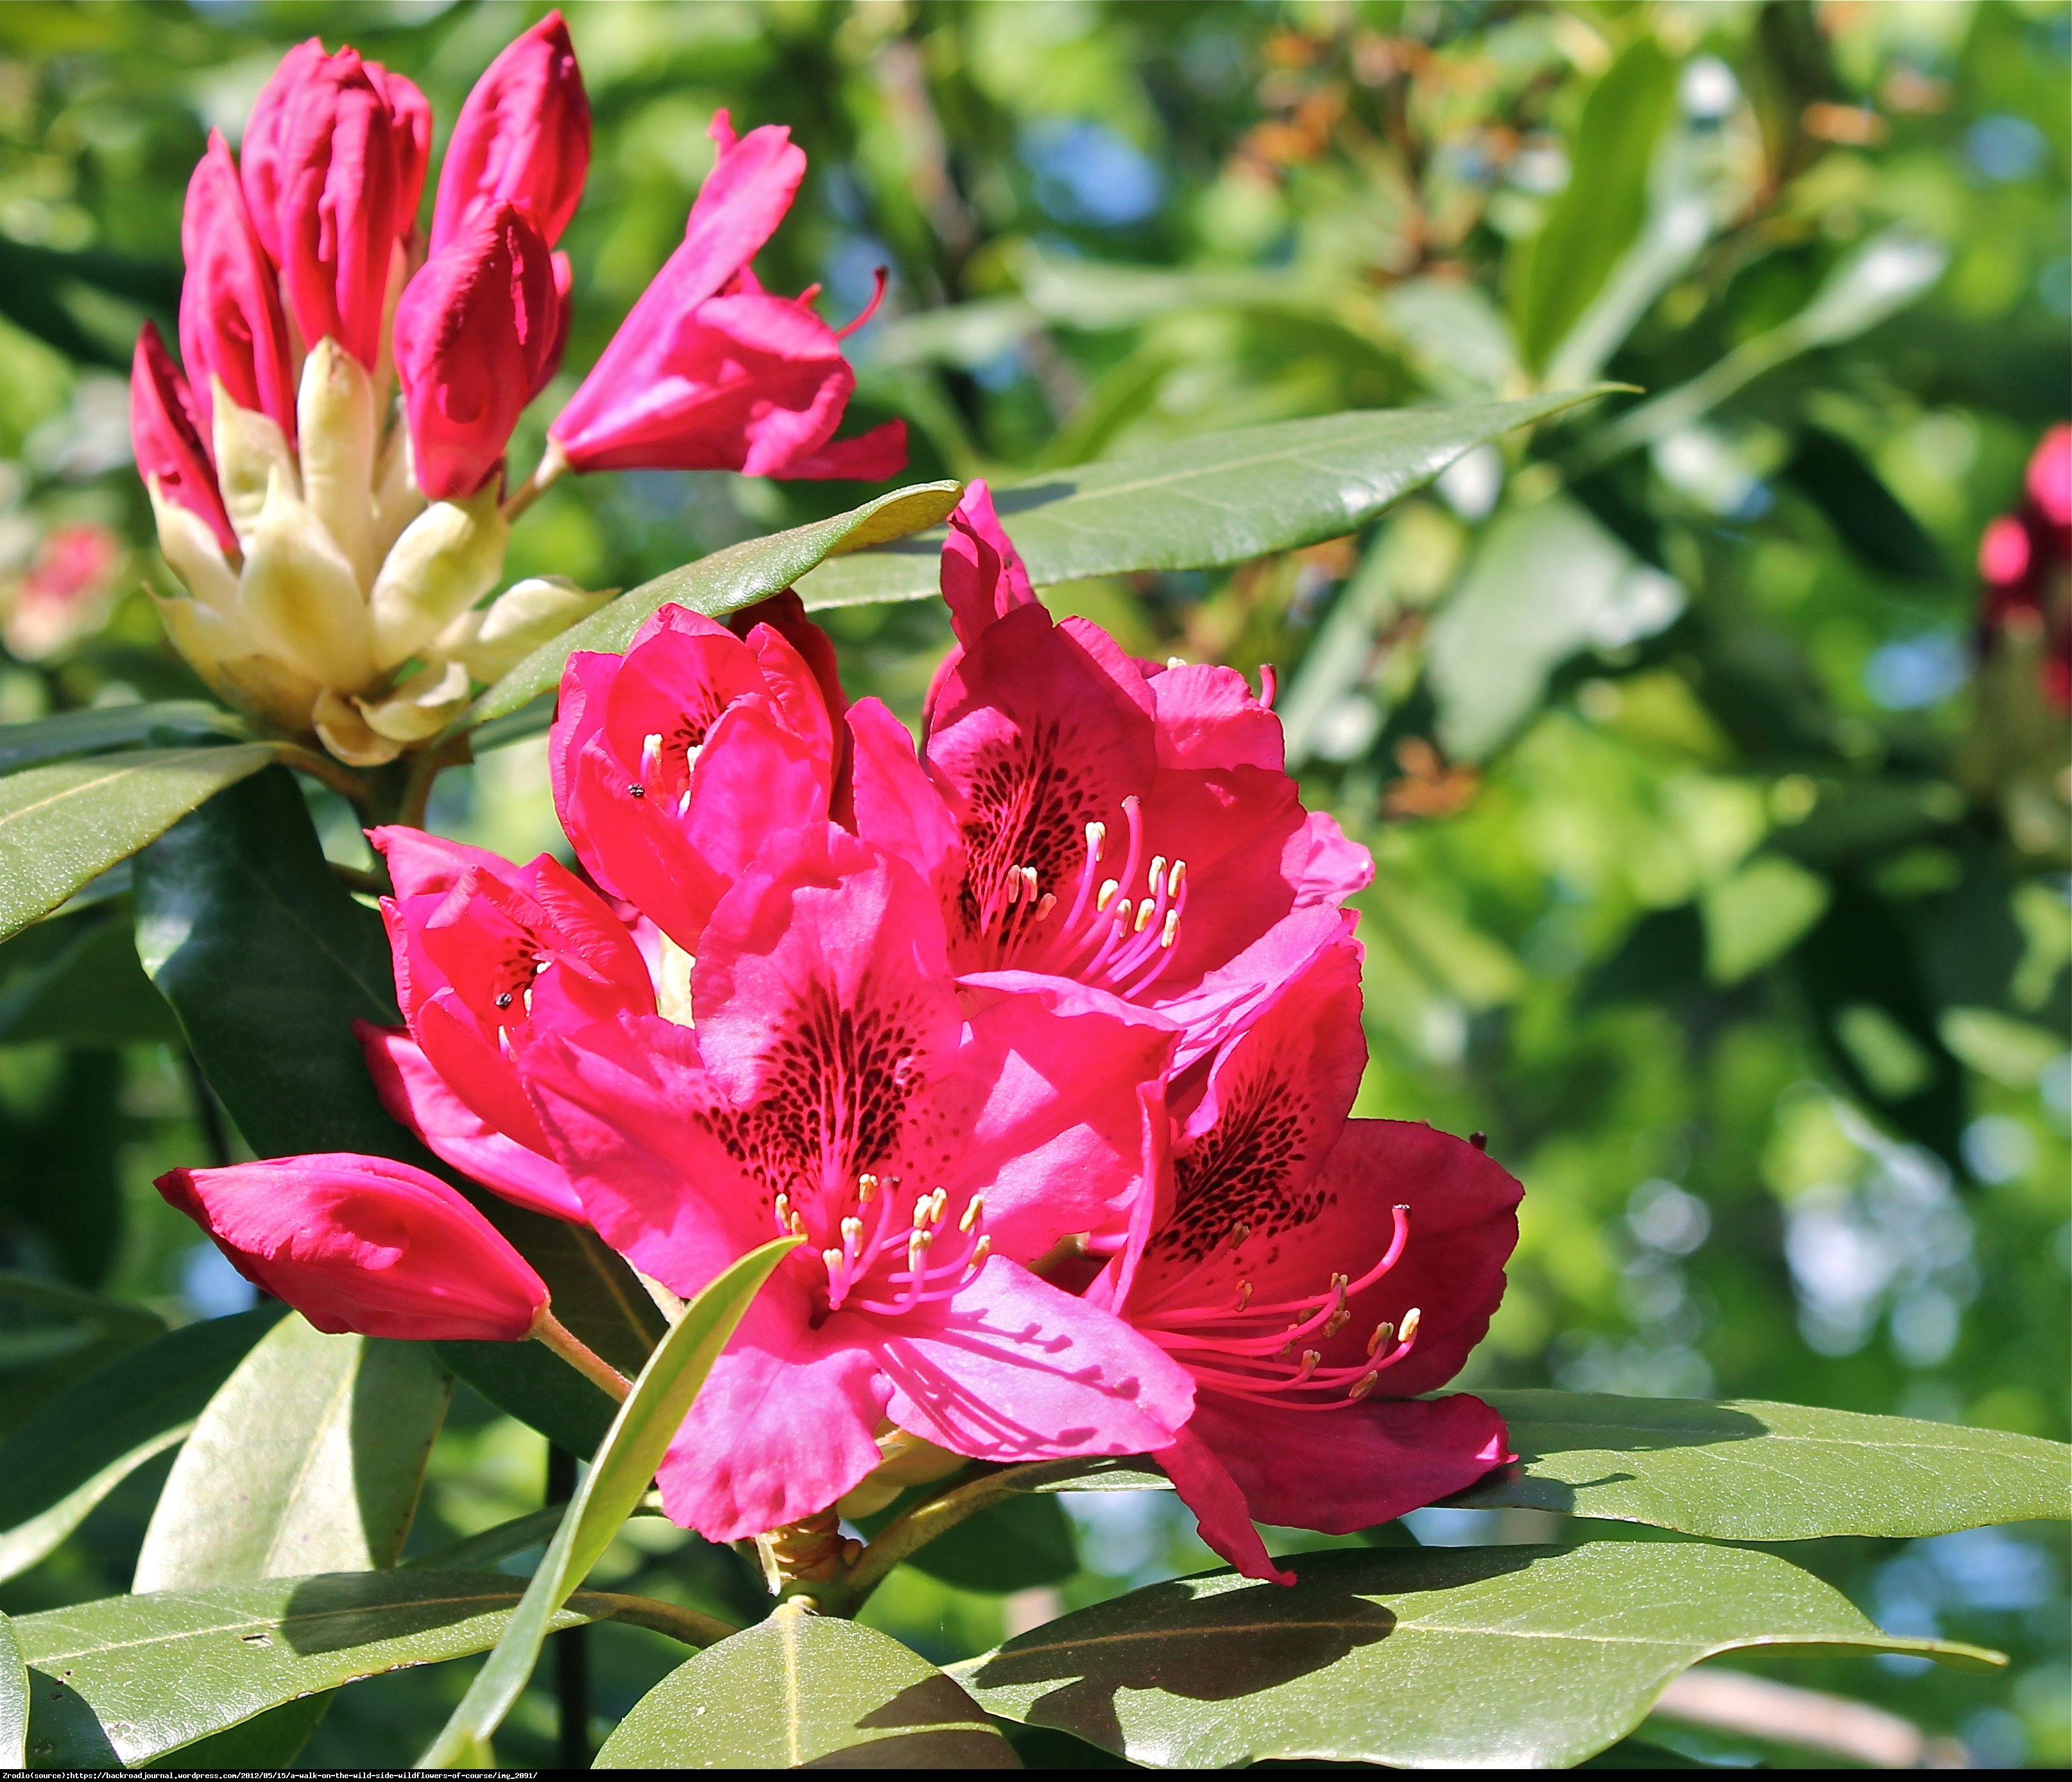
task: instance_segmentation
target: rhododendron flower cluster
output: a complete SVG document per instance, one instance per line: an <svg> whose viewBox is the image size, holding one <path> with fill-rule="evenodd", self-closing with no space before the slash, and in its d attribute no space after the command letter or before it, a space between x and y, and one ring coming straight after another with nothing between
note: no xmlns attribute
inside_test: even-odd
<svg viewBox="0 0 2072 1782"><path fill-rule="evenodd" d="M1227 669L1137 661L1096 625L1047 612L979 484L953 516L941 573L957 643L929 692L919 744L882 704L845 700L828 647L790 595L722 622L664 607L618 656L576 653L567 665L550 752L555 799L581 870L545 858L525 867L407 829L376 831L397 893L385 904L405 1027L361 1035L386 1104L454 1169L484 1190L590 1228L656 1287L687 1298L771 1237L799 1237L715 1367L658 1473L668 1513L713 1540L734 1540L885 1502L895 1486L962 1463L1151 1454L1198 1513L1205 1539L1248 1574L1284 1580L1254 1522L1352 1531L1462 1489L1509 1457L1501 1419L1473 1396L1425 1397L1455 1374L1501 1298L1519 1187L1480 1147L1416 1124L1350 1117L1365 1060L1352 896L1372 873L1368 854L1299 800L1269 700ZM451 1327L451 1204L428 1198L421 1261L343 1213L367 1193L400 1210L398 1165L332 1156L273 1164L298 1185L270 1214L185 1171L165 1186L257 1279L348 1327L408 1334L397 1295L417 1269L426 1335ZM534 1334L494 1232L483 1238L481 1334ZM363 1314L344 1258L358 1244L372 1272ZM352 1225L336 1242L290 1231Z"/></svg>
<svg viewBox="0 0 2072 1782"><path fill-rule="evenodd" d="M1982 536L1978 568L1984 588L1978 619L1981 652L1990 656L2014 640L2036 659L2039 685L2051 709L2061 717L2072 709L2072 426L2051 428L2031 456L2025 477L2023 503L2016 512L1995 518Z"/></svg>
<svg viewBox="0 0 2072 1782"><path fill-rule="evenodd" d="M737 136L723 112L713 125L718 161L691 211L685 236L552 429L549 453L528 482L508 492L507 450L521 413L555 376L569 335L572 269L556 245L581 200L590 149L590 111L566 27L553 13L503 51L462 105L439 174L428 231L418 220L430 170L432 113L413 83L346 47L328 54L314 38L286 56L253 108L240 154L214 133L187 192L178 360L148 323L132 365L131 434L166 559L187 592L158 603L174 644L216 691L285 735L315 737L344 762L371 767L427 743L488 682L602 600L557 578L523 581L484 605L501 577L511 521L549 482L572 469L715 467L779 477L886 477L905 463L902 424L836 442L855 377L812 302L764 291L749 262L783 220L806 161L778 126Z"/></svg>

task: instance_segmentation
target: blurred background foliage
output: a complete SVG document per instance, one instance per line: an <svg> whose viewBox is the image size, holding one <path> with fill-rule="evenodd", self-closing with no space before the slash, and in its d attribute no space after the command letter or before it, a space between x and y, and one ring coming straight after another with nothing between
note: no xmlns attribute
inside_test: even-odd
<svg viewBox="0 0 2072 1782"><path fill-rule="evenodd" d="M575 4L568 10L597 116L589 195L569 236L580 306L569 365L585 365L672 246L711 157L709 115L790 124L812 159L803 199L758 270L845 316L889 265L891 299L856 341L861 420L908 419L915 475L1023 476L1211 428L1360 407L1476 400L1612 377L1647 393L1462 463L1367 535L1239 567L1054 590L1141 653L1273 666L1305 794L1375 849L1380 875L1363 902L1371 1064L1359 1111L1478 1130L1529 1187L1513 1286L1472 1379L1650 1394L1748 1394L2066 1436L2069 1130L2066 719L2040 692L2036 630L1979 628L1978 542L2072 393L2067 7L1990 0L1572 3L830 3ZM195 693L138 590L158 569L127 450L124 370L138 321L176 303L180 194L209 127L231 134L285 46L315 31L409 72L448 124L474 76L536 10L496 4L97 4L0 11L0 716ZM238 1308L243 1286L149 1188L155 1172L236 1147L132 953L119 886L0 952L0 1421L156 1327ZM1989 1765L2070 1759L2064 1539L2025 1529L1799 1552L1893 1630L1976 1639L2016 1655L1992 1681L1888 1657L1782 1672L1894 1706ZM867 1615L936 1658L1208 1557L1170 1501L1092 1496L989 1530L1025 1587L1005 1596L960 1589L954 1539L895 1575ZM517 536L511 570L627 586L720 545L850 504L853 488L653 473L561 483ZM416 1545L434 1546L538 1503L545 1443L463 1393L438 1451ZM436 825L518 857L558 845L538 742L504 749L441 782ZM362 1685L335 1705L305 1761L407 1762L465 1683L452 1665ZM20 1611L123 1589L163 1462L135 1478L0 1603ZM948 628L923 603L832 614L849 683L914 717ZM615 1547L604 1574L738 1615L760 1612L734 1556L645 1520ZM673 1662L663 1642L608 1626L588 1636L601 1727ZM1428 1541L1546 1537L1516 1519L1436 1510L1411 1520ZM541 1693L506 1731L507 1762L550 1758L553 1714ZM1748 1762L1761 1742L1655 1725L1648 1736ZM336 858L364 859L342 805L323 813ZM123 1316L69 1301L67 1283L135 1307ZM529 463L568 371L514 455Z"/></svg>

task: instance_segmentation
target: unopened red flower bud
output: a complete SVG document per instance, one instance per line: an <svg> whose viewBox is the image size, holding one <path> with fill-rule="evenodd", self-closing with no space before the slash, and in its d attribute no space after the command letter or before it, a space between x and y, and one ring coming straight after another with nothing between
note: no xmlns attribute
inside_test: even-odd
<svg viewBox="0 0 2072 1782"><path fill-rule="evenodd" d="M306 348L331 337L372 371L376 364L396 244L411 232L422 183L430 126L429 108L413 84L345 47L327 56L314 38L289 53L254 105L245 140L243 185L259 237L278 269L286 303Z"/></svg>
<svg viewBox="0 0 2072 1782"><path fill-rule="evenodd" d="M236 541L217 487L212 459L203 436L191 389L152 323L145 322L133 356L130 423L138 474L149 485L155 484L158 496L194 513L208 526L227 554L236 553Z"/></svg>
<svg viewBox="0 0 2072 1782"><path fill-rule="evenodd" d="M206 153L189 181L182 225L182 245L186 271L180 303L179 336L202 437L209 438L214 407L210 380L217 380L239 407L263 414L278 426L290 441L294 436L296 385L290 340L275 276L249 216L235 163L220 132L212 132Z"/></svg>
<svg viewBox="0 0 2072 1782"><path fill-rule="evenodd" d="M523 408L541 381L561 335L561 302L550 250L525 212L506 200L485 208L417 272L398 303L394 331L396 365L401 383L419 485L433 500L462 500L478 491L495 471Z"/></svg>
<svg viewBox="0 0 2072 1782"><path fill-rule="evenodd" d="M325 1331L421 1340L520 1340L534 1333L549 1303L546 1285L508 1241L458 1191L426 1172L385 1158L335 1152L200 1170L175 1169L156 1183L168 1202L199 1223L240 1273Z"/></svg>
<svg viewBox="0 0 2072 1782"><path fill-rule="evenodd" d="M462 233L481 210L505 200L528 211L534 225L549 245L558 240L580 201L586 174L591 135L591 113L562 15L555 10L510 43L484 72L462 107L445 156L431 228L430 249L435 256Z"/></svg>

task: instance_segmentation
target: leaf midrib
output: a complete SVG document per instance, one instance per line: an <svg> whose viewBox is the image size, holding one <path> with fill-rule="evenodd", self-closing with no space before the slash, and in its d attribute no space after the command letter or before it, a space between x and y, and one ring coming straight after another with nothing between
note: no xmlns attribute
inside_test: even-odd
<svg viewBox="0 0 2072 1782"><path fill-rule="evenodd" d="M205 756L220 756L226 751L209 746L166 754L154 754L150 759L125 766L94 779L81 781L56 791L48 796L0 814L0 831L68 798L96 791L140 773L178 767Z"/></svg>
<svg viewBox="0 0 2072 1782"><path fill-rule="evenodd" d="M134 1639L104 1641L81 1648L32 1654L24 1647L26 1661L39 1669L66 1660L92 1657L233 1633L278 1631L317 1626L327 1622L394 1610L418 1611L476 1604L509 1607L517 1600L522 1589L515 1579L511 1591L441 1597L406 1597L279 1618L250 1617L206 1627L191 1628ZM411 1636L398 1633L366 1642L358 1649ZM30 1624L25 1618L14 1623L18 1633ZM297 1657L319 1656L319 1653L296 1653Z"/></svg>

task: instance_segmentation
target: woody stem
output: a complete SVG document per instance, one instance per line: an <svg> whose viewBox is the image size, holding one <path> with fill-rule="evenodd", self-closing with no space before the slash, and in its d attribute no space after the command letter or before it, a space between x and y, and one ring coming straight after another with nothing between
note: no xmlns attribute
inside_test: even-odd
<svg viewBox="0 0 2072 1782"><path fill-rule="evenodd" d="M561 1324L545 1307L537 1315L531 1335L615 1400L624 1401L631 1389L631 1383Z"/></svg>
<svg viewBox="0 0 2072 1782"><path fill-rule="evenodd" d="M394 821L402 825L421 829L435 778L446 767L461 764L472 758L469 737L463 734L431 745L413 759Z"/></svg>
<svg viewBox="0 0 2072 1782"><path fill-rule="evenodd" d="M557 442L549 439L545 452L529 479L512 492L503 502L500 512L507 524L514 521L571 467Z"/></svg>

